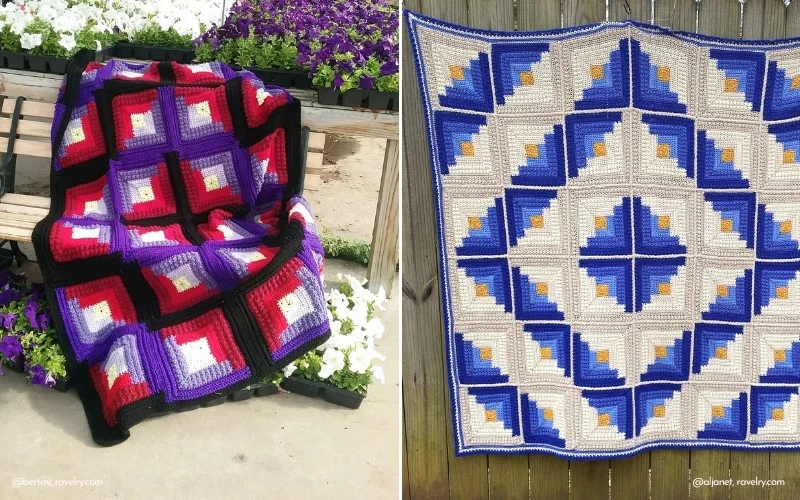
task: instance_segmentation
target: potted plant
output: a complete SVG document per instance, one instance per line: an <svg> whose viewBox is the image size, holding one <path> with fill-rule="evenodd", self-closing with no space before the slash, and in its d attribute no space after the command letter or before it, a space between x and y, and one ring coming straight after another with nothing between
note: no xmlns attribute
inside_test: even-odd
<svg viewBox="0 0 800 500"><path fill-rule="evenodd" d="M312 78L312 82L317 88L319 104L336 105L339 103L339 99L341 92L333 86L335 75L333 67L327 64L317 65L317 69Z"/></svg>
<svg viewBox="0 0 800 500"><path fill-rule="evenodd" d="M131 33L128 42L117 43L114 53L119 57L132 57L143 60L166 61L174 61L180 63L189 63L196 57L192 46L192 36L188 34L181 34L172 26L165 27L154 22L150 22L143 27Z"/></svg>
<svg viewBox="0 0 800 500"><path fill-rule="evenodd" d="M55 331L51 324L43 285L39 283L28 284L23 276L5 270L0 273L0 360L8 366L10 361L16 363L18 369L22 359L22 370L32 384L45 386L65 390L69 387L66 366L66 359L58 343Z"/></svg>
<svg viewBox="0 0 800 500"><path fill-rule="evenodd" d="M338 288L326 294L331 331L330 339L313 351L306 354L286 367L283 372L286 377L280 386L287 391L311 397L321 397L331 403L357 410L366 396L368 388L375 380L385 381L382 368L373 363L386 358L375 349L375 341L383 335L384 327L377 315L386 299L385 292L382 287L376 295L363 287L364 283L351 276L336 275L341 281Z"/></svg>

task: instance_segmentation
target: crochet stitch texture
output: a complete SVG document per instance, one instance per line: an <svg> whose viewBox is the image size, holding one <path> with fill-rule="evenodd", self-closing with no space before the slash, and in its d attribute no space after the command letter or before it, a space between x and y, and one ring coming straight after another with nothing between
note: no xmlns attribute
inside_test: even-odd
<svg viewBox="0 0 800 500"><path fill-rule="evenodd" d="M131 64L113 60L104 65L72 63L59 93L52 130L51 213L35 227L33 240L54 315L56 329L70 365L70 374L81 398L94 440L101 445L116 445L129 437L129 428L153 413L193 406L261 380L327 339L329 327L321 279L323 252L309 208L301 196L300 103L283 89L266 86L250 72L237 72L220 62L186 65L171 63Z"/></svg>
<svg viewBox="0 0 800 500"><path fill-rule="evenodd" d="M745 42L681 33L630 21L531 33L503 33L456 26L406 11L428 133L438 226L447 358L456 453L543 453L571 459L619 458L653 448L800 449L800 99L800 40Z"/></svg>

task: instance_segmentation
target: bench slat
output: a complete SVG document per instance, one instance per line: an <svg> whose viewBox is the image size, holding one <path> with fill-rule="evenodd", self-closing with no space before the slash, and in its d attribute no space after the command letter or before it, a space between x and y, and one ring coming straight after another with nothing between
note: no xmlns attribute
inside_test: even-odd
<svg viewBox="0 0 800 500"><path fill-rule="evenodd" d="M19 121L17 129L18 134L23 135L37 137L50 138L51 123L23 119ZM0 117L0 131L7 134L9 130L10 132L12 119Z"/></svg>
<svg viewBox="0 0 800 500"><path fill-rule="evenodd" d="M23 102L21 113L24 116L34 116L52 119L54 116L54 112L55 108L53 103L41 102L27 100ZM8 114L13 114L16 100L16 97L7 97L3 102L1 112Z"/></svg>
<svg viewBox="0 0 800 500"><path fill-rule="evenodd" d="M32 232L33 228L27 229L6 226L0 225L0 239L6 239L14 241L25 242L31 242L32 236Z"/></svg>
<svg viewBox="0 0 800 500"><path fill-rule="evenodd" d="M42 208L49 212L50 204L50 198L45 197L28 195L13 193L7 193L0 198L0 204L18 205L28 207Z"/></svg>
<svg viewBox="0 0 800 500"><path fill-rule="evenodd" d="M31 221L21 220L14 217L6 217L0 214L0 227L6 227L22 229L26 229L32 231L38 221Z"/></svg>
<svg viewBox="0 0 800 500"><path fill-rule="evenodd" d="M23 214L6 211L3 210L3 206L4 205L0 204L0 224L4 224L10 220L15 220L23 222L27 222L35 224L44 218L46 216L27 214Z"/></svg>
<svg viewBox="0 0 800 500"><path fill-rule="evenodd" d="M13 214L25 216L35 217L39 219L44 218L50 212L46 209L20 205L15 205L4 203L0 203L0 213L7 214Z"/></svg>
<svg viewBox="0 0 800 500"><path fill-rule="evenodd" d="M27 155L45 158L51 158L51 147L50 142L37 141L26 139L16 139L14 147L14 153L20 155ZM5 137L0 137L0 151L4 152L7 151L9 138Z"/></svg>

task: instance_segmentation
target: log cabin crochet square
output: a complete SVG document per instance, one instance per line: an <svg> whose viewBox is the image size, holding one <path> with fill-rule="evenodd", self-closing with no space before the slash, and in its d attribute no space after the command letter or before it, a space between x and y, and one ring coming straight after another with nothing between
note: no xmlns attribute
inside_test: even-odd
<svg viewBox="0 0 800 500"><path fill-rule="evenodd" d="M543 453L569 459L619 458L655 448L714 448L762 450L800 450L800 60L800 41L735 41L677 32L630 21L539 32L496 32L457 26L405 11L429 141L438 234L447 363L456 453Z"/></svg>
<svg viewBox="0 0 800 500"><path fill-rule="evenodd" d="M167 63L130 64L114 59L106 64L72 62L58 97L54 118L50 213L34 230L33 240L53 311L55 325L96 443L112 446L129 438L129 428L154 413L191 407L259 381L325 341L330 333L321 277L324 258L313 217L301 195L300 103L282 88L266 86L250 72L238 72L221 63L186 65Z"/></svg>

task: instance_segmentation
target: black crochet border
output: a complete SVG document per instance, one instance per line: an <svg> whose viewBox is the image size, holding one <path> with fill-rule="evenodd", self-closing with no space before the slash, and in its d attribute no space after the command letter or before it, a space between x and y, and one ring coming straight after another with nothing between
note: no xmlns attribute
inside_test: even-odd
<svg viewBox="0 0 800 500"><path fill-rule="evenodd" d="M66 358L71 380L81 399L94 441L105 447L124 442L130 435L129 429L154 413L174 411L194 406L219 397L219 392L189 400L167 403L162 392L122 407L117 413L117 425L109 426L104 418L100 399L89 374L89 362L78 362L69 341L54 288L114 275L120 276L137 308L137 319L151 331L192 319L214 308L220 307L228 320L235 339L251 372L251 376L227 388L222 394L229 394L260 380L281 369L298 356L317 347L329 338L329 332L297 347L277 363L272 358L255 319L243 296L274 276L282 266L301 251L305 232L298 221L287 221L286 202L299 191L302 180L302 157L300 139L300 102L296 100L276 110L261 127L252 129L247 127L243 109L240 76L213 86L224 85L229 109L233 118L234 138L246 148L280 127L285 131L289 179L284 194L280 235L263 237L264 243L281 246L279 252L267 266L232 289L173 313L161 315L155 293L145 281L137 262L124 262L119 252L65 264L57 264L49 247L49 236L53 224L64 211L66 188L95 180L107 172L115 151L109 96L175 84L171 66L159 64L162 82L139 82L108 80L95 94L107 148L107 155L55 172L53 165L77 99L81 76L89 60L76 59L67 68L66 85L60 101L66 107L52 146L51 175L51 207L47 216L35 226L32 239L44 281L55 329ZM191 214L186 205L186 190L178 174L176 183L177 153L167 153L167 159L179 214L134 221L136 225L179 223L188 239L195 244L204 241L194 226L207 221L209 213ZM243 214L249 209L245 206L224 207L237 214Z"/></svg>

